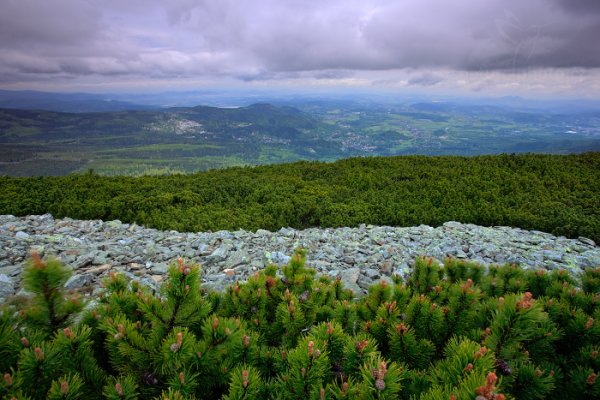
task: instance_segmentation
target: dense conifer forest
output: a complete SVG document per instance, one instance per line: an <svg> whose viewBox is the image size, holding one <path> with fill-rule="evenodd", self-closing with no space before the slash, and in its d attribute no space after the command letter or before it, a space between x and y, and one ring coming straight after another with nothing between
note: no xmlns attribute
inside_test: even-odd
<svg viewBox="0 0 600 400"><path fill-rule="evenodd" d="M296 228L354 226L362 223L382 225L409 226L422 224L435 225L451 220L488 226L503 225L539 230L570 237L585 236L600 242L600 153L587 153L576 155L503 155L468 157L436 157L414 156L359 158L342 160L332 163L304 162L256 167L239 167L187 175L127 177L104 177L90 171L84 174L55 177L20 178L0 177L0 213L18 215L51 213L56 217L69 217L81 219L116 219L162 229L172 229L182 231L279 229L282 225Z"/></svg>

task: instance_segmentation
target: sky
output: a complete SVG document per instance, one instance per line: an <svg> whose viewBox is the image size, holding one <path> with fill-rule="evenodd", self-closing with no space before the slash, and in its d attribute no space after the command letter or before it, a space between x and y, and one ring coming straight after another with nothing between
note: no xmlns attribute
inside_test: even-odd
<svg viewBox="0 0 600 400"><path fill-rule="evenodd" d="M53 91L132 92L220 88L306 90L360 90L444 94L578 98L600 98L600 0L193 0L0 0L0 89L27 89Z"/></svg>

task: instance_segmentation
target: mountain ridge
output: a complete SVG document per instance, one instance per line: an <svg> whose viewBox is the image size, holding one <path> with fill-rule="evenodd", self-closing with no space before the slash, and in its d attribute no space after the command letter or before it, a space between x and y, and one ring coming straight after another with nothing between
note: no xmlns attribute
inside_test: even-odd
<svg viewBox="0 0 600 400"><path fill-rule="evenodd" d="M320 102L306 101L273 103L260 102L241 107L196 106L102 112L71 113L37 110L0 109L0 144L4 151L0 156L0 174L15 176L62 175L92 169L103 174L137 175L147 173L191 172L233 166L259 165L307 160L331 161L356 156L387 156L412 154L435 155L468 155L539 152L565 154L600 150L600 112L583 110L572 113L565 111L558 113L524 110L492 106L416 100L408 103L341 102L336 100L324 100Z"/></svg>

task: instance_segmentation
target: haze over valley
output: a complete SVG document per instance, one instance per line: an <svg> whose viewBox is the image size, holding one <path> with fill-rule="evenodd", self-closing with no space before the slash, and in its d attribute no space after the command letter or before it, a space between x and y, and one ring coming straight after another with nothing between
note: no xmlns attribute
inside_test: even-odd
<svg viewBox="0 0 600 400"><path fill-rule="evenodd" d="M266 94L259 98L244 99L237 93L221 95L217 102L244 105L223 107L200 106L167 108L148 104L143 105L92 95L78 94L54 95L49 93L4 91L0 95L0 105L11 105L11 97L20 97L11 108L0 109L0 144L4 150L0 156L0 173L13 176L60 175L92 169L102 175L189 172L233 166L253 165L310 160L330 161L346 157L414 154L433 155L469 155L532 152L565 153L600 150L600 113L592 101L582 102L575 108L572 102L529 101L519 98L487 99L474 100L461 98L431 99L426 97L404 98L368 95L356 96L278 96ZM208 103L215 102L215 96L199 94L195 95ZM41 105L56 111L39 110ZM262 99L260 103L243 104Z"/></svg>

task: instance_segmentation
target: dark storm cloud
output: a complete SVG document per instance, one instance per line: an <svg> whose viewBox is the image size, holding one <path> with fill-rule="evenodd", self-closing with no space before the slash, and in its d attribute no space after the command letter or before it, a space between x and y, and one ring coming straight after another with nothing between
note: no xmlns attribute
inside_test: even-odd
<svg viewBox="0 0 600 400"><path fill-rule="evenodd" d="M42 1L32 0L6 0L1 3L0 22L0 30L1 46L6 47L20 48L26 46L38 51L45 50L44 46L52 46L57 45L64 46L77 45L81 46L93 39L102 27L99 19L99 15L94 8L82 2L77 3L73 1L65 0Z"/></svg>
<svg viewBox="0 0 600 400"><path fill-rule="evenodd" d="M432 74L427 73L409 79L408 82L409 85L420 86L433 86L443 81L443 78L440 77Z"/></svg>
<svg viewBox="0 0 600 400"><path fill-rule="evenodd" d="M557 4L561 6L564 10L575 13L584 14L588 14L592 13L596 14L600 14L600 2L596 0L555 0Z"/></svg>
<svg viewBox="0 0 600 400"><path fill-rule="evenodd" d="M322 80L349 79L361 71L408 70L423 70L421 75L412 74L407 80L409 85L437 85L444 77L425 71L432 69L460 71L497 71L514 72L542 68L600 68L600 0L494 0L484 1L462 0L416 0L394 1L372 0L185 0L104 0L4 0L0 14L0 74L25 82L37 78L93 76L101 77L130 76L139 78L226 77L248 81L313 78Z"/></svg>

